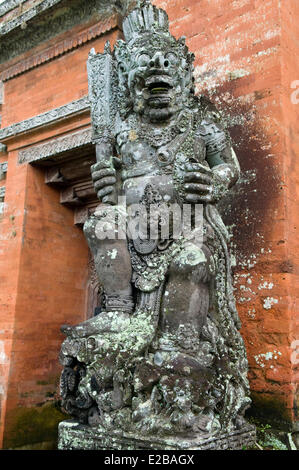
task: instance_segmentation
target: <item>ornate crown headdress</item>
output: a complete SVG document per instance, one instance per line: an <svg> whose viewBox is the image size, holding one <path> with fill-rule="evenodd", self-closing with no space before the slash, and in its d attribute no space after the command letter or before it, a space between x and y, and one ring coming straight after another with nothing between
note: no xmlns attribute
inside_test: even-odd
<svg viewBox="0 0 299 470"><path fill-rule="evenodd" d="M123 22L123 31L126 42L129 44L137 39L142 35L148 33L157 33L171 37L169 30L169 22L167 13L163 10L158 8L152 4L150 0L139 0L134 10L127 15Z"/></svg>
<svg viewBox="0 0 299 470"><path fill-rule="evenodd" d="M177 39L169 32L169 20L166 11L157 7L151 3L151 0L137 0L135 8L123 19L123 31L125 41L118 40L115 47L116 56L121 56L125 53L124 48L128 51L143 44L149 44L153 39L157 46L165 40L171 44L171 47L178 47L180 50L180 55L185 56L189 64L192 64L195 55L187 49L184 36L178 39Z"/></svg>

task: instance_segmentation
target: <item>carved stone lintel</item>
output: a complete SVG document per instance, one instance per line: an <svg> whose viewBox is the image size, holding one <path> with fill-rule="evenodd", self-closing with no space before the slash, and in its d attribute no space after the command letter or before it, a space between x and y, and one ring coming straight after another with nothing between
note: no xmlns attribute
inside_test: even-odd
<svg viewBox="0 0 299 470"><path fill-rule="evenodd" d="M89 110L89 101L87 96L52 110L46 112L36 116L17 123L11 125L0 130L0 140L3 140L13 136L16 136L36 129L46 125L52 124L57 121L68 118L72 116Z"/></svg>
<svg viewBox="0 0 299 470"><path fill-rule="evenodd" d="M1 24L0 31L0 37L9 33L9 32L25 23L44 11L48 9L63 0L44 0L38 4L38 8L34 7L28 9L23 13L7 22Z"/></svg>
<svg viewBox="0 0 299 470"><path fill-rule="evenodd" d="M86 129L80 130L64 136L53 139L43 144L36 145L24 150L19 150L19 163L26 163L37 162L46 159L50 157L61 155L68 151L80 148L86 146L91 145L92 141L92 136L90 128Z"/></svg>
<svg viewBox="0 0 299 470"><path fill-rule="evenodd" d="M7 13L15 8L16 8L23 4L26 0L6 0L0 4L0 17L4 16Z"/></svg>

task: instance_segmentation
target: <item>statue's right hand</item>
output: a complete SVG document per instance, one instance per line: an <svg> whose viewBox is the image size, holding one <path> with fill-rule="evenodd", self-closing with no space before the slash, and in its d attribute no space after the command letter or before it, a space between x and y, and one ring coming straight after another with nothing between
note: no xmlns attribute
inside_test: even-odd
<svg viewBox="0 0 299 470"><path fill-rule="evenodd" d="M113 192L116 181L116 170L112 167L111 163L107 161L108 162L99 162L91 166L91 173L94 186L96 192L99 199L101 199L105 196Z"/></svg>

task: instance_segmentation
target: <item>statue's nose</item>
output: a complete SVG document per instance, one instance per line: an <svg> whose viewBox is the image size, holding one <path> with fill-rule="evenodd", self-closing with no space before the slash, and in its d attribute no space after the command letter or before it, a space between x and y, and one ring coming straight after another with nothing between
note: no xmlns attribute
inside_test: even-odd
<svg viewBox="0 0 299 470"><path fill-rule="evenodd" d="M160 68L163 69L168 67L168 62L165 58L163 54L161 52L157 52L150 61L150 67Z"/></svg>

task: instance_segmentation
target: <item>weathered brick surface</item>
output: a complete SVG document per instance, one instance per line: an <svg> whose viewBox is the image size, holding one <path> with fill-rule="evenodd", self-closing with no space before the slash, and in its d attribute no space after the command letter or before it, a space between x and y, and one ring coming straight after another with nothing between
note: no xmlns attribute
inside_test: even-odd
<svg viewBox="0 0 299 470"><path fill-rule="evenodd" d="M171 32L176 36L187 35L187 44L195 54L195 72L197 92L206 94L226 113L233 142L242 167L241 181L221 209L233 235L232 248L236 294L250 366L250 380L256 411L266 411L280 421L293 422L297 420L298 397L296 390L299 356L296 352L298 333L298 215L296 199L298 190L299 106L291 103L291 83L299 78L298 66L295 59L298 54L298 27L299 4L294 0L157 0L153 2L169 12ZM45 185L43 171L17 163L17 150L78 128L89 121L88 114L48 128L8 141L8 156L0 153L0 161L9 161L5 184L7 192L5 197L6 209L0 225L1 246L0 251L0 374L1 428L5 447L13 444L22 410L50 400L55 392L60 369L57 358L62 336L58 329L63 322L74 323L84 319L87 267L87 247L82 233L73 224L73 213L59 204L59 193ZM5 82L2 110L2 127L65 104L87 94L86 60L89 49L94 46L99 52L108 38L114 43L119 33L112 32Z"/></svg>

